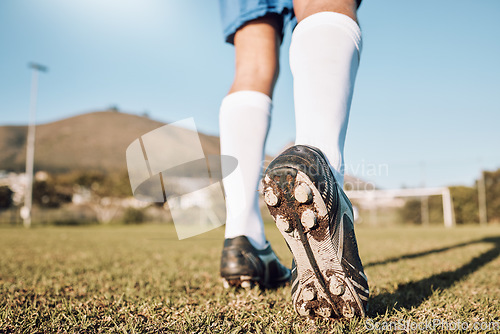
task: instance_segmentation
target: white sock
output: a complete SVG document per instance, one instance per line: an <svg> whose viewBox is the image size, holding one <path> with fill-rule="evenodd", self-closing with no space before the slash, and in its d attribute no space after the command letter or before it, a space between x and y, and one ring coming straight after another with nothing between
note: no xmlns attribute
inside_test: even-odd
<svg viewBox="0 0 500 334"><path fill-rule="evenodd" d="M293 33L290 49L290 65L294 80L294 91L296 126L296 144L309 145L319 148L325 155L339 184L343 186L344 172L343 152L356 73L358 68L361 45L361 33L358 24L347 16L342 14L331 12L321 12L310 16L301 21L296 27Z"/></svg>
<svg viewBox="0 0 500 334"><path fill-rule="evenodd" d="M219 118L220 126L220 133L221 155L228 155L238 159L238 165L235 171L223 179L223 183L226 196L226 217L225 238L231 238L243 235L248 237L253 246L259 249L264 249L267 245L258 200L258 188L264 157L264 147L270 123L270 112L272 104L270 97L262 93L254 91L240 91L227 95L222 101ZM224 158L222 164L223 175L227 175L225 171Z"/></svg>

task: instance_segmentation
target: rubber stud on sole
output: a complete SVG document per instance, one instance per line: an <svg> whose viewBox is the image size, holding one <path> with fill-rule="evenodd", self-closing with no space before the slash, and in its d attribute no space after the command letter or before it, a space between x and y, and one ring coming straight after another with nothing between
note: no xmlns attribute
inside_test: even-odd
<svg viewBox="0 0 500 334"><path fill-rule="evenodd" d="M229 282L225 279L223 279L223 286L225 289L229 289L230 287L230 286Z"/></svg>
<svg viewBox="0 0 500 334"><path fill-rule="evenodd" d="M312 288L305 288L302 293L302 296L305 300L310 301L314 300L316 297L316 291Z"/></svg>
<svg viewBox="0 0 500 334"><path fill-rule="evenodd" d="M291 223L285 219L279 216L277 217L276 218L276 224L279 230L281 230L287 233L291 232L293 231L293 227Z"/></svg>
<svg viewBox="0 0 500 334"><path fill-rule="evenodd" d="M343 310L343 316L347 318L353 318L355 314L353 307L349 304L345 304Z"/></svg>
<svg viewBox="0 0 500 334"><path fill-rule="evenodd" d="M320 307L316 312L317 315L320 316L324 318L330 318L332 315L332 309L327 307Z"/></svg>
<svg viewBox="0 0 500 334"><path fill-rule="evenodd" d="M312 192L310 188L307 184L303 183L300 183L295 187L294 192L295 199L299 202L303 204L309 203L312 199Z"/></svg>
<svg viewBox="0 0 500 334"><path fill-rule="evenodd" d="M274 206L278 205L279 201L279 199L275 193L274 192L272 188L267 188L265 191L264 195L264 199L267 205L274 207Z"/></svg>
<svg viewBox="0 0 500 334"><path fill-rule="evenodd" d="M251 288L252 286L252 285L251 281L242 281L241 283L241 287L247 289L247 288Z"/></svg>
<svg viewBox="0 0 500 334"><path fill-rule="evenodd" d="M310 209L308 209L304 211L301 216L301 223L305 226L310 229L314 228L317 224L317 218L315 212Z"/></svg>
<svg viewBox="0 0 500 334"><path fill-rule="evenodd" d="M307 308L306 303L303 303L297 310L298 314L301 316L307 317L308 316L312 313L311 312L310 308Z"/></svg>
<svg viewBox="0 0 500 334"><path fill-rule="evenodd" d="M345 292L345 287L342 283L338 282L333 276L330 282L330 290L333 295L340 296Z"/></svg>

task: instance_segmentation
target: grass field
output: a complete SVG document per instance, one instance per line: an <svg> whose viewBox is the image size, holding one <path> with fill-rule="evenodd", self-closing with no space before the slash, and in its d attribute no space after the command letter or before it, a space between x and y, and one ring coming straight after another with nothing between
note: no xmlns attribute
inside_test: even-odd
<svg viewBox="0 0 500 334"><path fill-rule="evenodd" d="M449 231L441 227L377 228L358 227L357 232L361 255L370 281L371 295L367 319L348 321L309 320L297 317L292 308L289 286L275 290L262 291L257 288L246 290L224 290L218 275L219 259L224 233L219 229L194 238L178 242L173 226L161 225L138 226L49 227L26 230L21 228L0 228L0 333L94 332L139 333L149 332L182 333L246 333L361 332L376 325L381 329L402 320L418 323L425 321L448 321L449 330L458 321L477 325L500 320L500 227L460 227ZM286 264L291 263L291 256L279 233L271 224L266 229L275 249ZM443 326L434 331L443 332Z"/></svg>

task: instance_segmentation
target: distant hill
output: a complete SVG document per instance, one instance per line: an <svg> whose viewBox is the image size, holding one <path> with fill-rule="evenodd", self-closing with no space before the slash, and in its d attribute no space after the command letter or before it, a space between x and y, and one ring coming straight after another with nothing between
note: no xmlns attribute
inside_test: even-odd
<svg viewBox="0 0 500 334"><path fill-rule="evenodd" d="M106 172L121 172L127 169L125 154L128 145L144 134L166 124L145 117L114 111L102 111L84 114L54 122L36 126L35 166L35 170L43 170L53 173L65 172L75 170L100 170ZM0 126L0 170L6 170L19 172L24 171L25 165L27 126ZM219 137L205 135L200 133L199 135L205 155L219 154ZM185 148L180 139L177 148L181 153Z"/></svg>
<svg viewBox="0 0 500 334"><path fill-rule="evenodd" d="M123 172L127 169L125 152L128 146L136 139L149 132L166 124L149 118L120 112L113 110L108 110L83 114L54 122L36 125L35 170L43 170L52 173L61 173L77 170L83 171L96 170L107 172ZM0 126L0 170L23 172L25 167L27 126ZM219 138L199 133L200 139L205 156L216 155L220 154ZM365 185L365 181L346 175L345 182L351 184L351 189L362 189ZM172 138L167 141L176 143L175 148L180 156L188 149L181 138ZM197 170L206 166L197 165L188 170L184 170L183 175L194 176L198 174ZM265 167L272 160L271 156L266 156ZM289 143L284 149L293 144Z"/></svg>

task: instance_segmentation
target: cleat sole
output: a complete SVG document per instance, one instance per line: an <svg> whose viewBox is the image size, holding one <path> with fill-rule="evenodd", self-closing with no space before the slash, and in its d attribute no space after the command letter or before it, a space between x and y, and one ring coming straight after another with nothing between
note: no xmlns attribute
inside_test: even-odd
<svg viewBox="0 0 500 334"><path fill-rule="evenodd" d="M273 194L277 196L277 200L271 201L272 205L265 201L271 214L275 220L277 226L293 254L297 268L298 278L300 282L298 289L293 298L294 309L302 316L329 318L352 318L355 314L364 318L365 312L361 302L352 285L347 280L339 258L336 252L337 247L332 240L330 230L330 223L327 217L328 210L319 191L305 174L292 167L280 167L266 172L263 182L265 189L279 189L279 195L273 190Z"/></svg>

